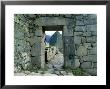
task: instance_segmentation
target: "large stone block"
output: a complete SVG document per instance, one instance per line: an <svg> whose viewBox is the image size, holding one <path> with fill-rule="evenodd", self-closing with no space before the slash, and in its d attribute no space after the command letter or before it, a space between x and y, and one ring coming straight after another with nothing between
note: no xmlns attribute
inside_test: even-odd
<svg viewBox="0 0 110 89"><path fill-rule="evenodd" d="M25 40L15 39L14 42L17 46L24 46L25 42Z"/></svg>
<svg viewBox="0 0 110 89"><path fill-rule="evenodd" d="M97 74L97 68L93 68L95 69L83 69L91 75L94 76L98 75Z"/></svg>
<svg viewBox="0 0 110 89"><path fill-rule="evenodd" d="M32 46L31 51L31 55L33 56L37 56L41 55L41 44L36 44Z"/></svg>
<svg viewBox="0 0 110 89"><path fill-rule="evenodd" d="M74 43L76 44L80 44L81 42L81 37L79 36L74 36Z"/></svg>
<svg viewBox="0 0 110 89"><path fill-rule="evenodd" d="M87 48L83 46L79 46L79 48L77 50L77 55L79 56L83 56L87 55Z"/></svg>
<svg viewBox="0 0 110 89"><path fill-rule="evenodd" d="M75 29L75 31L79 31L83 32L86 31L87 27L86 29L86 26L76 26Z"/></svg>
<svg viewBox="0 0 110 89"><path fill-rule="evenodd" d="M65 19L62 17L43 17L41 18L42 24L42 26L51 25L65 25Z"/></svg>
<svg viewBox="0 0 110 89"><path fill-rule="evenodd" d="M41 61L40 56L36 56L38 57L31 57L31 61L32 65L36 65L37 67L41 67Z"/></svg>
<svg viewBox="0 0 110 89"><path fill-rule="evenodd" d="M41 60L41 68L45 68L45 54L43 54L40 56Z"/></svg>
<svg viewBox="0 0 110 89"><path fill-rule="evenodd" d="M87 15L88 19L96 19L97 21L97 14L89 14Z"/></svg>
<svg viewBox="0 0 110 89"><path fill-rule="evenodd" d="M86 37L81 37L81 42L84 43L86 42Z"/></svg>
<svg viewBox="0 0 110 89"><path fill-rule="evenodd" d="M70 18L73 16L70 14L65 14L65 17Z"/></svg>
<svg viewBox="0 0 110 89"><path fill-rule="evenodd" d="M35 35L33 38L32 36L29 40L31 46L35 44L37 41L37 37Z"/></svg>
<svg viewBox="0 0 110 89"><path fill-rule="evenodd" d="M91 36L93 37L87 37L87 42L96 42L97 41L97 37L95 36Z"/></svg>
<svg viewBox="0 0 110 89"><path fill-rule="evenodd" d="M70 26L64 26L63 29L63 36L73 36L73 28Z"/></svg>
<svg viewBox="0 0 110 89"><path fill-rule="evenodd" d="M35 36L43 36L42 30L36 30L35 32Z"/></svg>
<svg viewBox="0 0 110 89"><path fill-rule="evenodd" d="M97 63L93 63L93 67L96 68L97 68Z"/></svg>
<svg viewBox="0 0 110 89"><path fill-rule="evenodd" d="M86 19L88 20L84 20L84 24L87 25L96 25L97 23L97 19Z"/></svg>
<svg viewBox="0 0 110 89"><path fill-rule="evenodd" d="M77 15L76 17L76 20L83 20L84 16L80 14L81 15Z"/></svg>
<svg viewBox="0 0 110 89"><path fill-rule="evenodd" d="M92 36L97 36L97 31L91 31Z"/></svg>
<svg viewBox="0 0 110 89"><path fill-rule="evenodd" d="M76 20L76 26L83 26L84 24L83 20Z"/></svg>
<svg viewBox="0 0 110 89"><path fill-rule="evenodd" d="M91 48L91 43L86 43L82 44L88 49L91 49L92 47Z"/></svg>
<svg viewBox="0 0 110 89"><path fill-rule="evenodd" d="M97 55L89 55L87 56L83 56L81 59L81 60L86 61L97 62Z"/></svg>
<svg viewBox="0 0 110 89"><path fill-rule="evenodd" d="M96 55L97 53L97 47L95 47L89 50L89 54L95 55L94 54Z"/></svg>
<svg viewBox="0 0 110 89"><path fill-rule="evenodd" d="M70 55L74 55L74 51L75 53L74 49L74 45L73 44L69 45L71 44L64 44L64 55L68 55L66 56Z"/></svg>
<svg viewBox="0 0 110 89"><path fill-rule="evenodd" d="M72 67L72 62L70 62L74 60L69 60L69 58L70 57L66 56L64 58L65 62L64 60L64 66L68 68L68 67Z"/></svg>
<svg viewBox="0 0 110 89"><path fill-rule="evenodd" d="M32 18L36 18L36 15L34 14L28 14L28 16Z"/></svg>
<svg viewBox="0 0 110 89"><path fill-rule="evenodd" d="M88 31L97 31L97 25L87 25L85 30Z"/></svg>
<svg viewBox="0 0 110 89"><path fill-rule="evenodd" d="M79 59L74 59L74 67L77 68L81 65L80 64Z"/></svg>
<svg viewBox="0 0 110 89"><path fill-rule="evenodd" d="M97 43L92 43L92 46L95 47L97 46Z"/></svg>
<svg viewBox="0 0 110 89"><path fill-rule="evenodd" d="M90 62L84 62L81 64L81 68L85 69L92 68L92 63Z"/></svg>
<svg viewBox="0 0 110 89"><path fill-rule="evenodd" d="M24 33L19 31L20 30L16 30L14 34L14 37L18 39L24 39Z"/></svg>
<svg viewBox="0 0 110 89"><path fill-rule="evenodd" d="M27 42L24 49L26 53L27 52L30 52L31 48L30 44L28 43L30 42Z"/></svg>
<svg viewBox="0 0 110 89"><path fill-rule="evenodd" d="M91 36L91 32L85 32L84 31L83 36Z"/></svg>
<svg viewBox="0 0 110 89"><path fill-rule="evenodd" d="M84 32L74 32L74 36L81 36L83 33Z"/></svg>
<svg viewBox="0 0 110 89"><path fill-rule="evenodd" d="M42 19L43 18L36 18L36 21L35 19L34 24L38 25L39 26L43 26Z"/></svg>
<svg viewBox="0 0 110 89"><path fill-rule="evenodd" d="M65 22L66 24L64 25L71 26L73 27L75 25L74 20L74 19L69 18L65 18Z"/></svg>
<svg viewBox="0 0 110 89"><path fill-rule="evenodd" d="M64 36L63 39L64 39L64 43L67 44L74 44L74 37L72 36Z"/></svg>

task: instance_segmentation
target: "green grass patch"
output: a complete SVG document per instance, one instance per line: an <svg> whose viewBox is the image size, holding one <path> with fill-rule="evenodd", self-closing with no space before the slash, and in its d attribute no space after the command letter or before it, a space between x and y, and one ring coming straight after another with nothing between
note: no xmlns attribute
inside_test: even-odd
<svg viewBox="0 0 110 89"><path fill-rule="evenodd" d="M85 75L85 71L80 68L74 68L76 69L72 69L72 71L73 75L78 76L84 76Z"/></svg>

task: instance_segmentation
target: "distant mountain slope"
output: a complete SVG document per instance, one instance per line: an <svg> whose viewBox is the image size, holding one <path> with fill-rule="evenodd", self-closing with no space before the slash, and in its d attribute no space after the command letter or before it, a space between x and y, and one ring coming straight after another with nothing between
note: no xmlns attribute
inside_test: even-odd
<svg viewBox="0 0 110 89"><path fill-rule="evenodd" d="M48 44L51 37L50 35L46 35L45 38L45 40Z"/></svg>
<svg viewBox="0 0 110 89"><path fill-rule="evenodd" d="M51 46L55 46L59 47L61 45L62 41L62 36L57 30L51 37L49 41L49 43Z"/></svg>

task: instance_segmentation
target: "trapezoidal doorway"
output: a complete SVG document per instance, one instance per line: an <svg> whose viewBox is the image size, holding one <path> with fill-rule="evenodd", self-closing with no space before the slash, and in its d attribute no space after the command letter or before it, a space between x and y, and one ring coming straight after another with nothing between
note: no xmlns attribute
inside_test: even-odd
<svg viewBox="0 0 110 89"><path fill-rule="evenodd" d="M44 35L44 40L45 46L41 46L42 48L40 49L45 49L45 54L44 59L45 57L45 62L43 62L45 66L46 69L47 67L47 69L52 71L50 72L54 72L54 70L63 70L64 63L63 48L63 26L61 25L57 25L59 26L42 26L42 30Z"/></svg>

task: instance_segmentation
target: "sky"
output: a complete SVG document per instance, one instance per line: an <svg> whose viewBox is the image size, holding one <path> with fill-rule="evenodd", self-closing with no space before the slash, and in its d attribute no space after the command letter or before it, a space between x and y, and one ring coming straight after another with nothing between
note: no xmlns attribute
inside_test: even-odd
<svg viewBox="0 0 110 89"><path fill-rule="evenodd" d="M56 31L45 31L45 34L48 35L52 36ZM62 34L62 31L57 31L61 33L59 34Z"/></svg>

